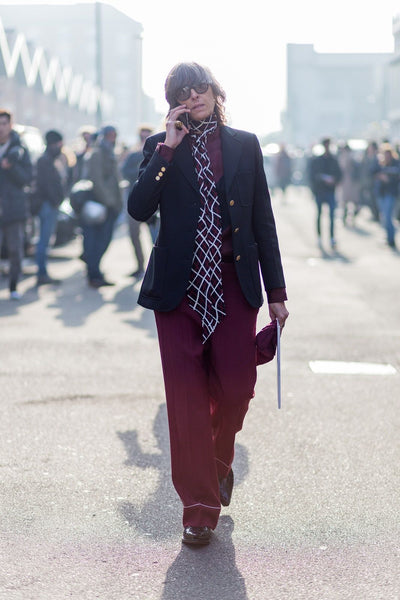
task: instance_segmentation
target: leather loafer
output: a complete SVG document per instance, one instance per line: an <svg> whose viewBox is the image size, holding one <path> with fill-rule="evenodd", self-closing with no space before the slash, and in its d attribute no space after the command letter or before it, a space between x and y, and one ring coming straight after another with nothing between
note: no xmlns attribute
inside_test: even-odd
<svg viewBox="0 0 400 600"><path fill-rule="evenodd" d="M211 535L211 530L208 526L200 527L188 526L184 528L182 539L182 542L186 544L193 545L208 545L210 541Z"/></svg>
<svg viewBox="0 0 400 600"><path fill-rule="evenodd" d="M234 476L232 468L228 474L226 478L222 479L219 484L220 492L220 501L223 506L229 506L231 499L232 492L234 483Z"/></svg>

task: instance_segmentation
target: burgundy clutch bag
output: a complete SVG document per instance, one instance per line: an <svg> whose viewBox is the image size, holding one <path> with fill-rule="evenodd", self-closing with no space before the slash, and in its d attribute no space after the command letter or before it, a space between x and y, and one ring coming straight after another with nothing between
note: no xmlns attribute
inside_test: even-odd
<svg viewBox="0 0 400 600"><path fill-rule="evenodd" d="M271 361L274 357L276 352L277 342L277 324L276 319L262 329L256 336L256 364L259 365L264 364Z"/></svg>

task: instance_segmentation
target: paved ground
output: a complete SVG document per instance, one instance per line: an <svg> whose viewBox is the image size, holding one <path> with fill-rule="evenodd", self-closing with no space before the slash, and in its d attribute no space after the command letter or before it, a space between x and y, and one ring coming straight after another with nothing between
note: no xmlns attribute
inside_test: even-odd
<svg viewBox="0 0 400 600"><path fill-rule="evenodd" d="M9 600L187 600L345 600L400 600L399 400L400 394L400 256L384 246L381 228L362 212L356 227L344 229L338 218L338 254L321 253L315 245L313 204L307 192L293 189L285 205L277 195L274 203L286 271L291 315L282 339L283 409L276 410L275 363L260 367L256 393L243 430L238 436L235 463L236 484L231 507L224 509L211 546L198 551L180 546L181 509L170 481L166 419L160 363L152 313L135 306L138 289L126 275L135 268L127 238L121 230L105 260L106 274L117 282L116 287L98 291L86 288L77 242L54 253L50 272L65 279L61 288L34 288L33 268L27 264L21 303L10 303L4 281L0 282L0 474L1 478L0 597ZM314 374L308 365L311 360L360 361L394 365L397 373L387 376ZM265 308L260 315L260 327L268 320Z"/></svg>

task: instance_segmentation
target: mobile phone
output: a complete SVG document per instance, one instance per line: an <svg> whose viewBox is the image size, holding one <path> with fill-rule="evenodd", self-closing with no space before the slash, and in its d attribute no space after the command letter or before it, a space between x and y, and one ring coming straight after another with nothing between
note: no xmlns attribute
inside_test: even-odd
<svg viewBox="0 0 400 600"><path fill-rule="evenodd" d="M189 116L188 118L189 113L182 113L179 118L187 129L189 129Z"/></svg>

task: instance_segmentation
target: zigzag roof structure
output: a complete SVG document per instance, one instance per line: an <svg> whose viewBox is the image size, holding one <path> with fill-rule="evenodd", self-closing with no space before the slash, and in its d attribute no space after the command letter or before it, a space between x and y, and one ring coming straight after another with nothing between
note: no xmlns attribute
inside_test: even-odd
<svg viewBox="0 0 400 600"><path fill-rule="evenodd" d="M0 17L0 76L4 75L8 78L15 78L18 73L22 73L25 85L30 88L39 86L40 91L46 95L54 94L57 101L67 103L72 107L91 115L96 114L99 104L103 113L109 113L113 103L113 98L110 94L102 90L92 82L84 79L82 75L74 73L70 67L64 67L57 57L48 57L44 49L40 47L31 48L23 33L18 33L12 43L4 28Z"/></svg>

